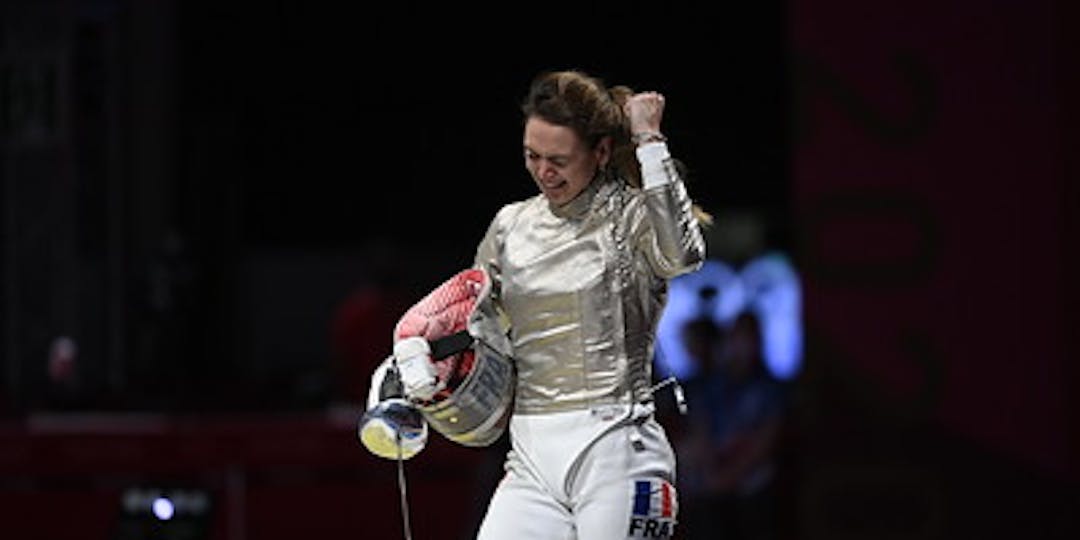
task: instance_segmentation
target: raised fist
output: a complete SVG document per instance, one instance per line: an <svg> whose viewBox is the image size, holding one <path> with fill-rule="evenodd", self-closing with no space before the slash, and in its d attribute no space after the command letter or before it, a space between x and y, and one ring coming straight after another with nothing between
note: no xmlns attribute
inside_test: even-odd
<svg viewBox="0 0 1080 540"><path fill-rule="evenodd" d="M660 133L660 128L665 102L664 96L656 92L642 92L628 98L623 108L629 121L631 134L635 134L647 132Z"/></svg>

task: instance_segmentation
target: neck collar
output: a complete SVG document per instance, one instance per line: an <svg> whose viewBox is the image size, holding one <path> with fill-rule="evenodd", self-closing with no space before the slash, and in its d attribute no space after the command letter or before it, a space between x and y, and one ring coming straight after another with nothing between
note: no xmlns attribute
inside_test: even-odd
<svg viewBox="0 0 1080 540"><path fill-rule="evenodd" d="M558 217L566 219L582 219L593 209L602 204L615 189L619 181L602 175L594 178L587 187L572 200L560 206L549 203L549 207L552 213Z"/></svg>

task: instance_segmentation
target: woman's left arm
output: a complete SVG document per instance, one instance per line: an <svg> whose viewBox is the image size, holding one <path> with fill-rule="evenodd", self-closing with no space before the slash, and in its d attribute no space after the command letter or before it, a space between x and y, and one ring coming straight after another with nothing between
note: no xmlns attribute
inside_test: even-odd
<svg viewBox="0 0 1080 540"><path fill-rule="evenodd" d="M647 221L644 228L645 251L655 274L665 280L697 269L705 258L705 247L699 222L693 211L693 205L686 188L664 142L652 142L638 147L637 152L642 168L644 217Z"/></svg>
<svg viewBox="0 0 1080 540"><path fill-rule="evenodd" d="M665 103L664 95L654 92L644 92L630 97L624 106L633 140L637 144L636 155L640 164L645 212L642 232L645 243L643 247L655 274L660 278L668 279L697 269L705 257L705 249L699 223L693 211L693 205L660 129Z"/></svg>

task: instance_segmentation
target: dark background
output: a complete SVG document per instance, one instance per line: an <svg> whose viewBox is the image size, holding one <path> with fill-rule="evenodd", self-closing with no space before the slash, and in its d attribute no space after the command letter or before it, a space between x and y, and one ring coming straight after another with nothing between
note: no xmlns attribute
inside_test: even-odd
<svg viewBox="0 0 1080 540"><path fill-rule="evenodd" d="M392 464L368 456L353 434L369 366L385 356L396 315L438 282L471 263L473 249L498 206L536 192L521 165L519 99L541 69L581 68L612 83L666 94L669 147L690 167L690 193L719 220L709 234L710 256L737 258L768 247L790 253L804 277L807 353L783 450L781 531L789 538L1067 538L1077 532L1076 270L1077 47L1071 31L1077 9L1067 2L942 2L764 1L697 7L631 1L499 6L274 2L18 0L0 6L0 153L2 257L0 411L0 515L12 537L132 537L144 523L122 511L121 498L134 487L196 491L213 497L212 514L191 522L190 537L271 538L308 534L397 537L400 527ZM437 437L408 470L417 538L471 530L490 485L494 452L455 448ZM71 364L49 351L65 335L78 346Z"/></svg>
<svg viewBox="0 0 1080 540"><path fill-rule="evenodd" d="M416 293L471 263L473 250L498 206L536 192L521 163L519 103L532 76L542 69L582 68L613 84L662 90L670 97L667 130L693 174L695 194L703 205L753 205L786 223L789 90L782 6L741 8L743 24L719 34L675 9L633 3L620 7L586 3L571 9L493 13L477 8L404 4L357 9L291 2L251 5L211 2L17 2L8 8L12 64L9 172L9 283L18 292L8 300L9 346L15 348L6 386L15 409L42 404L41 352L55 335L75 334L84 366L78 398L101 407L186 407L210 399L209 407L293 406L280 391L237 399L235 381L257 387L266 380L248 375L327 368L329 311L377 271L390 274ZM688 50L700 55L698 71L682 67ZM649 35L636 36L644 14L656 25ZM184 385L197 383L202 390L194 395Z"/></svg>

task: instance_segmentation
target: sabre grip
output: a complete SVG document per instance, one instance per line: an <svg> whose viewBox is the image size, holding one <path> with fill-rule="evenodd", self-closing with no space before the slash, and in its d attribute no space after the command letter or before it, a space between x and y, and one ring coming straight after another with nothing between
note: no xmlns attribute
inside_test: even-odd
<svg viewBox="0 0 1080 540"><path fill-rule="evenodd" d="M380 402L394 398L404 398L404 390L398 370L395 367L387 370L383 379L380 385L378 397Z"/></svg>

